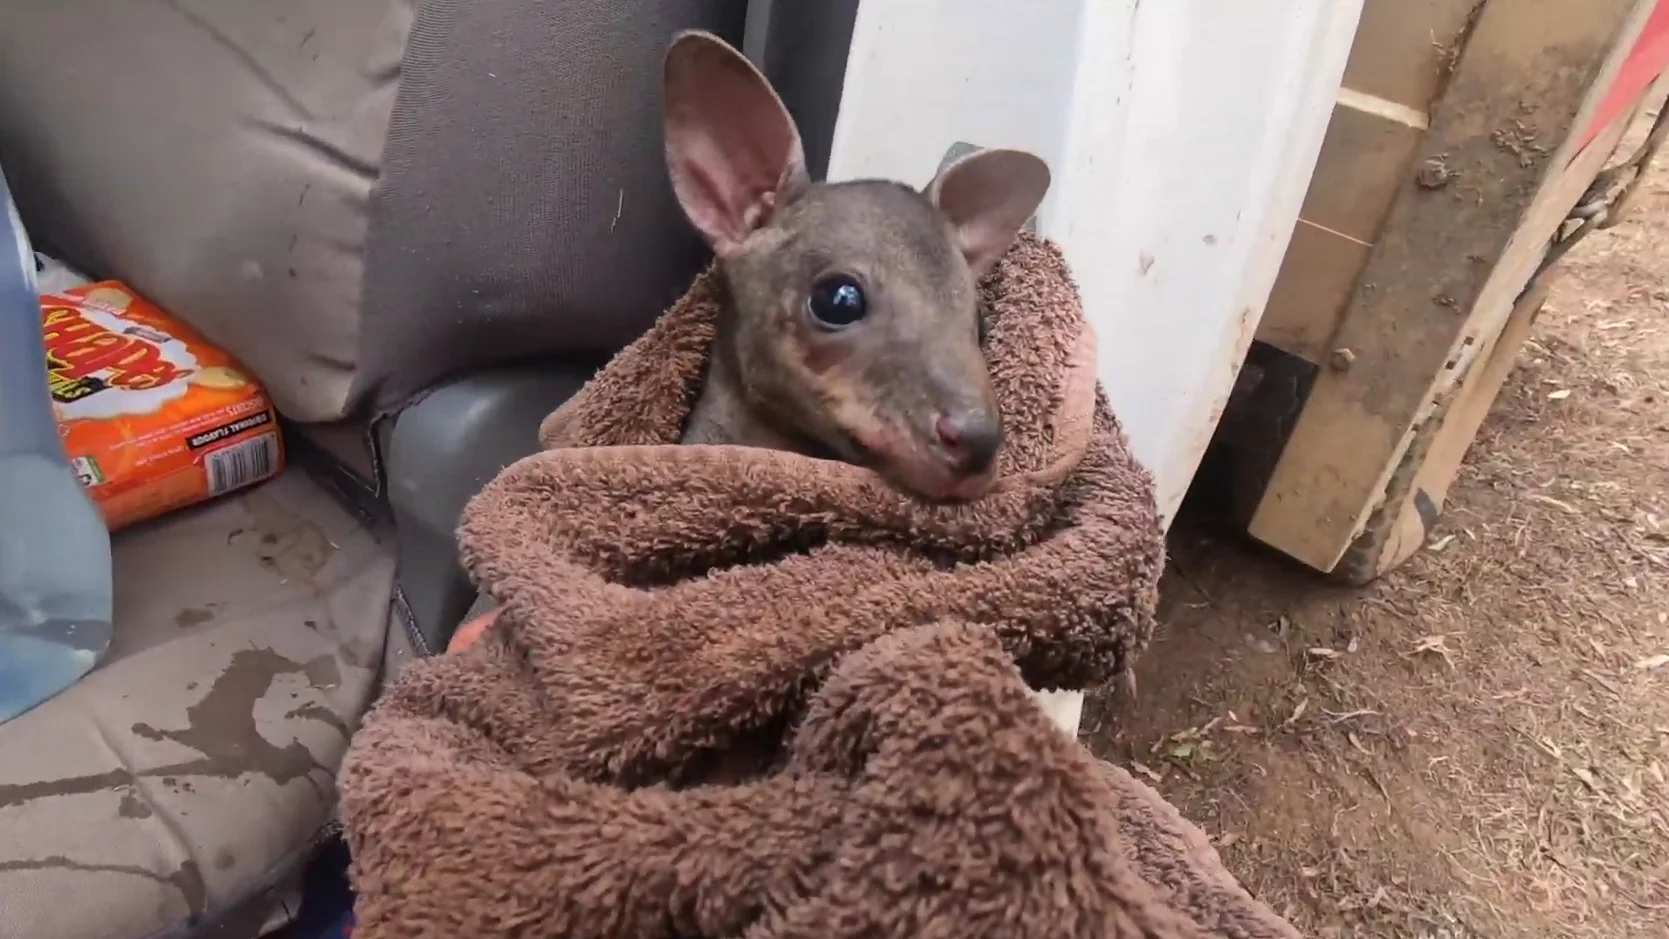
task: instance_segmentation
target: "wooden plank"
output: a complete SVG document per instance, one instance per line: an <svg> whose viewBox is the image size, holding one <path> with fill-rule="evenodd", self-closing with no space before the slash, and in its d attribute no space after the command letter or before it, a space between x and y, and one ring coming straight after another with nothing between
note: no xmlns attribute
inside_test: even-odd
<svg viewBox="0 0 1669 939"><path fill-rule="evenodd" d="M1423 113L1410 108L1388 106L1384 100L1345 97L1336 105L1300 215L1307 223L1371 244L1382 228L1427 130Z"/></svg>
<svg viewBox="0 0 1669 939"><path fill-rule="evenodd" d="M1255 338L1314 362L1319 361L1350 302L1359 275L1370 256L1372 243L1393 206L1426 131L1424 113L1379 99L1341 98L1334 110L1300 215Z"/></svg>
<svg viewBox="0 0 1669 939"><path fill-rule="evenodd" d="M1296 225L1264 315L1255 332L1255 339L1317 364L1325 357L1331 337L1350 304L1358 277L1371 255L1372 245L1319 227L1300 217Z"/></svg>
<svg viewBox="0 0 1669 939"><path fill-rule="evenodd" d="M1479 362L1462 380L1404 492L1387 492L1387 504L1395 509L1394 521L1368 524L1364 534L1340 562L1334 572L1349 582L1364 583L1403 563L1424 545L1432 520L1442 511L1463 459L1508 378L1558 270L1545 271L1516 299L1501 331L1486 341L1478 356ZM1555 195L1540 202L1541 216L1526 218L1526 227L1544 231L1560 222L1564 216L1551 217L1548 208L1578 199L1627 133L1632 121L1619 118L1595 137L1563 171L1552 189ZM1647 97L1661 107L1669 81L1660 80Z"/></svg>
<svg viewBox="0 0 1669 939"><path fill-rule="evenodd" d="M1375 240L1406 179L1430 123L1427 112L1452 66L1451 50L1458 45L1480 0L1366 0L1338 97L1296 227L1256 336L1257 340L1317 363L1326 354L1328 341L1335 332Z"/></svg>
<svg viewBox="0 0 1669 939"><path fill-rule="evenodd" d="M1440 95L1454 61L1454 51L1481 4L1480 0L1366 0L1358 27L1356 41L1342 81L1344 86L1357 92L1393 101L1428 112Z"/></svg>
<svg viewBox="0 0 1669 939"><path fill-rule="evenodd" d="M1254 537L1318 570L1331 571L1376 510L1417 431L1442 406L1477 351L1479 338L1497 333L1549 232L1521 228L1519 222L1538 195L1556 215L1559 202L1546 190L1550 168L1565 166L1574 154L1576 135L1622 58L1652 5L1634 0L1494 0L1478 16L1422 144L1420 168L1406 182L1357 286L1353 301L1331 343L1341 366L1319 375L1248 529Z"/></svg>

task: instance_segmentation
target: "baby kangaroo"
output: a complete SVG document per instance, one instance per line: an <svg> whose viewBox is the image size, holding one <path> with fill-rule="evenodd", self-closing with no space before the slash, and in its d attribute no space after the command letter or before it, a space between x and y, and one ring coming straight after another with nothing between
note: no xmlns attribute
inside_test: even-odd
<svg viewBox="0 0 1669 939"><path fill-rule="evenodd" d="M690 30L676 35L664 61L666 156L673 189L687 217L714 250L727 294L709 372L683 435L684 444L736 444L797 452L872 467L901 488L933 500L970 500L989 491L1004 432L983 353L976 282L1007 249L1048 190L1050 171L1039 157L1014 150L982 150L946 168L922 191L883 179L818 184L809 180L799 133L776 92L746 58L712 34Z"/></svg>

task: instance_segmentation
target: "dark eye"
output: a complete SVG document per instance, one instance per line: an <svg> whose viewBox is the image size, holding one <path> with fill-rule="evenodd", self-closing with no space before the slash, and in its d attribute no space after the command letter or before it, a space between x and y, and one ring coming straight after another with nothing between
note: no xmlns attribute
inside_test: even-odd
<svg viewBox="0 0 1669 939"><path fill-rule="evenodd" d="M836 330L845 328L863 319L867 312L867 302L862 289L855 279L846 274L835 274L823 278L814 283L807 300L807 311L817 325L826 329Z"/></svg>

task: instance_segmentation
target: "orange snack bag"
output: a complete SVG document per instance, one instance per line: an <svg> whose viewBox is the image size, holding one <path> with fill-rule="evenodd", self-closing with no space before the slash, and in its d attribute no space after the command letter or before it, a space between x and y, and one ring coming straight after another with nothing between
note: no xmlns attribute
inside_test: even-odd
<svg viewBox="0 0 1669 939"><path fill-rule="evenodd" d="M119 282L103 281L40 297L52 398L61 436L75 470L112 531L268 479L283 469L284 451L274 408L263 389L223 352Z"/></svg>

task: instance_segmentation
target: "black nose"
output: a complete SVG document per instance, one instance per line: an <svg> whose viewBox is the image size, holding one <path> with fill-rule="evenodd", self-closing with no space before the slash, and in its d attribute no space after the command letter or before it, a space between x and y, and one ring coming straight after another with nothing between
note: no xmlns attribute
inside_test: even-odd
<svg viewBox="0 0 1669 939"><path fill-rule="evenodd" d="M990 468L1002 443L1003 433L1000 421L995 416L980 412L965 412L940 417L934 425L942 447L962 474L972 476L982 473Z"/></svg>

